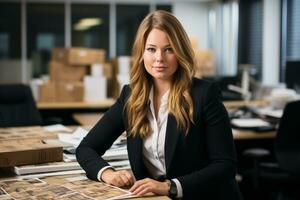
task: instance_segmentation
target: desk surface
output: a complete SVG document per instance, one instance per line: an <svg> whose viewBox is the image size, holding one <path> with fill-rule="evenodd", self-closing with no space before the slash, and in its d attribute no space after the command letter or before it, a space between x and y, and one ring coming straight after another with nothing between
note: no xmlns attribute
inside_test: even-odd
<svg viewBox="0 0 300 200"><path fill-rule="evenodd" d="M40 109L59 109L78 108L108 108L115 103L115 99L111 98L107 99L95 102L37 102L37 107ZM224 104L226 108L235 108L247 105L254 106L264 106L268 105L269 102L265 100L255 100L247 102L243 101L225 101Z"/></svg>
<svg viewBox="0 0 300 200"><path fill-rule="evenodd" d="M265 106L269 105L269 101L265 100L252 100L247 102L245 101L225 101L223 102L226 108L228 109L232 109L244 106L252 106L256 107Z"/></svg>
<svg viewBox="0 0 300 200"><path fill-rule="evenodd" d="M248 130L241 130L233 129L232 132L233 132L233 136L234 140L244 140L267 139L271 139L275 138L276 134L276 131L261 132L257 132Z"/></svg>
<svg viewBox="0 0 300 200"><path fill-rule="evenodd" d="M95 125L98 121L103 115L103 113L75 113L74 112L73 117L80 125L85 126L91 126Z"/></svg>
<svg viewBox="0 0 300 200"><path fill-rule="evenodd" d="M8 197L13 197L16 199L27 197L34 197L46 199L56 199L58 198L62 200L65 199L67 200L76 198L77 199L87 199L87 197L98 199L103 199L110 198L116 196L122 195L126 195L129 193L116 187L112 187L100 182L96 182L88 179L81 173L66 173L66 174L43 176L27 176L21 177L11 176L8 178L4 178L0 176L0 181L2 185L0 192L0 196L6 199L13 199ZM133 199L140 200L169 200L168 196L154 196L150 194L143 197L135 198ZM1 167L0 169L0 174L1 176Z"/></svg>
<svg viewBox="0 0 300 200"><path fill-rule="evenodd" d="M108 108L114 104L115 103L115 99L109 98L111 99L107 99L95 102L37 102L37 105L38 109L79 109L94 108L99 109L104 108Z"/></svg>
<svg viewBox="0 0 300 200"><path fill-rule="evenodd" d="M243 130L233 129L233 134L234 140L242 140L261 139L270 139L275 138L276 135L276 131L261 132L257 132L248 130ZM95 125L97 121L101 118L102 114L96 113L78 113L73 115L74 119L83 126L91 126Z"/></svg>

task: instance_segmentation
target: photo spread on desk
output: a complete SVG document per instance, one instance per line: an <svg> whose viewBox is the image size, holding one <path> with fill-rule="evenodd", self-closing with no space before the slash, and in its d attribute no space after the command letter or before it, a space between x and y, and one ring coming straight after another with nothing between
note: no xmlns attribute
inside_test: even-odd
<svg viewBox="0 0 300 200"><path fill-rule="evenodd" d="M103 183L94 181L87 179L85 175L79 174L72 174L70 175L52 176L39 178L17 179L0 181L0 200L31 200L35 199L76 200L109 200L124 199L130 197L131 195L128 191Z"/></svg>

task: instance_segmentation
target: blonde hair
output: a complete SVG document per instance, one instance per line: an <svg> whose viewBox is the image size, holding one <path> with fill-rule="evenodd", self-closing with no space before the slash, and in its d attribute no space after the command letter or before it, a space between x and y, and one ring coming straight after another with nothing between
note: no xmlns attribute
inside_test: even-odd
<svg viewBox="0 0 300 200"><path fill-rule="evenodd" d="M194 73L194 53L189 39L180 22L169 12L159 10L151 13L146 16L139 26L133 47L132 53L133 61L130 76L130 83L131 93L125 106L128 118L129 128L131 133L134 137L139 136L142 138L146 138L150 133L151 129L149 121L147 117L149 107L148 102L149 95L152 83L152 76L146 72L144 65L143 58L146 40L151 30L155 28L165 32L167 35L172 47L178 61L178 68L174 75L172 84L169 95L168 104L168 110L175 118L178 125L178 129L182 130L187 134L190 127L190 123L193 123L193 102L189 91Z"/></svg>

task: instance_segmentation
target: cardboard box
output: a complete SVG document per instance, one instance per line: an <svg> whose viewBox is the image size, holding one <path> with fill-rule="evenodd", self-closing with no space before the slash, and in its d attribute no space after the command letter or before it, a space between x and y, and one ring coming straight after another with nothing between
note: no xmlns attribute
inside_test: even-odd
<svg viewBox="0 0 300 200"><path fill-rule="evenodd" d="M85 65L73 66L61 63L55 61L51 61L49 64L50 77L51 81L56 81L71 82L82 81L85 74L86 74L87 70Z"/></svg>
<svg viewBox="0 0 300 200"><path fill-rule="evenodd" d="M38 101L41 102L55 102L56 100L56 86L54 82L48 82L41 84L39 87L39 94Z"/></svg>
<svg viewBox="0 0 300 200"><path fill-rule="evenodd" d="M90 65L96 63L104 63L105 59L105 50L101 49L80 48L56 48L52 49L52 60L63 63L71 65Z"/></svg>
<svg viewBox="0 0 300 200"><path fill-rule="evenodd" d="M118 69L118 59L116 58L114 58L110 60L110 62L112 73L112 77L107 79L107 96L113 98L118 98L120 89L119 89L120 87L117 79Z"/></svg>
<svg viewBox="0 0 300 200"><path fill-rule="evenodd" d="M56 146L42 143L40 139L20 139L18 140L10 140L9 143L5 140L1 141L0 139L0 167L6 167L19 165L32 164L44 163L49 162L62 161L63 157L63 148L59 146Z"/></svg>
<svg viewBox="0 0 300 200"><path fill-rule="evenodd" d="M23 127L10 127L0 128L0 141L4 141L4 140L9 142L10 140L23 139L56 139L58 138L57 135L52 132L50 132L46 130L43 127L39 126L25 126Z"/></svg>
<svg viewBox="0 0 300 200"><path fill-rule="evenodd" d="M106 99L107 99L107 79L104 77L85 76L84 79L84 101L87 102L91 102L100 101Z"/></svg>
<svg viewBox="0 0 300 200"><path fill-rule="evenodd" d="M82 82L56 82L56 101L59 102L81 102L83 101L84 93L84 86Z"/></svg>
<svg viewBox="0 0 300 200"><path fill-rule="evenodd" d="M198 77L208 76L212 76L216 74L214 55L212 50L201 50L197 49L199 50L195 50L195 57L196 71L195 76Z"/></svg>
<svg viewBox="0 0 300 200"><path fill-rule="evenodd" d="M191 37L189 38L193 49L198 49L199 47L199 41L197 37Z"/></svg>
<svg viewBox="0 0 300 200"><path fill-rule="evenodd" d="M88 73L92 76L99 77L103 77L108 78L106 79L112 78L113 74L113 68L111 64L107 62L107 63L98 64L94 64L90 66L90 73Z"/></svg>

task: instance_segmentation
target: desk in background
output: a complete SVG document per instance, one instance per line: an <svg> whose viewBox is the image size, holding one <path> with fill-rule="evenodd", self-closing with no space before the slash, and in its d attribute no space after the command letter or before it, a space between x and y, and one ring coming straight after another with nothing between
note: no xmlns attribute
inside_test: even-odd
<svg viewBox="0 0 300 200"><path fill-rule="evenodd" d="M55 117L62 119L61 123L65 125L88 125L95 124L95 121L93 117L88 117L87 113L92 113L91 116L95 114L103 113L108 110L110 106L111 106L115 103L115 99L108 99L96 102L37 102L37 106L43 118L47 119ZM251 106L265 106L269 104L269 102L265 100L257 100L248 102L242 101L225 101L224 104L227 110L236 109L236 108L248 105ZM86 115L83 117L74 117L79 113L85 113ZM86 120L84 120L84 124L80 118L91 118Z"/></svg>
<svg viewBox="0 0 300 200"><path fill-rule="evenodd" d="M270 139L274 139L276 135L276 132L274 131L262 132L258 132L247 130L232 129L234 140L251 140ZM73 115L74 118L80 125L85 126L91 126L95 125L97 121L101 118L102 114L96 113L77 113Z"/></svg>
<svg viewBox="0 0 300 200"><path fill-rule="evenodd" d="M100 120L103 115L103 113L74 113L73 116L74 120L80 124L82 126L93 126Z"/></svg>
<svg viewBox="0 0 300 200"><path fill-rule="evenodd" d="M108 109L115 101L114 99L110 98L111 99L107 99L95 102L38 102L37 105L38 109L48 110L59 109Z"/></svg>
<svg viewBox="0 0 300 200"><path fill-rule="evenodd" d="M39 102L38 101L37 106L43 118L44 119L59 118L57 119L62 121L59 123L61 123L65 125L79 125L79 124L76 120L75 122L74 117L73 118L74 113L102 113L108 110L110 106L111 106L115 103L115 99L108 99L104 100L95 102L44 102Z"/></svg>
<svg viewBox="0 0 300 200"><path fill-rule="evenodd" d="M230 110L231 109L235 109L240 107L247 106L260 107L267 106L271 103L269 101L265 100L252 100L250 101L224 101L224 106L225 104L226 109Z"/></svg>

